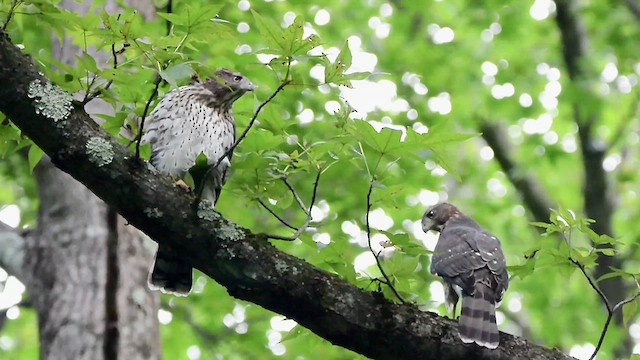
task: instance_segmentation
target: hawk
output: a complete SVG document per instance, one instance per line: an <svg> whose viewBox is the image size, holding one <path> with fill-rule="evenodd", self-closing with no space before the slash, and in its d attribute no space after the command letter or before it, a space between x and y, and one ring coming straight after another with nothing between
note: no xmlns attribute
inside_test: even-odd
<svg viewBox="0 0 640 360"><path fill-rule="evenodd" d="M506 269L506 262L498 239L486 231L472 219L464 214L451 204L441 203L427 210L422 219L422 228L425 233L431 230L438 231L440 235L432 256L430 272L443 278L445 285L445 295L447 307L453 307L454 313L459 297L462 296L462 308L458 326L460 339L466 343L474 342L481 346L494 350L499 344L499 333L496 322L495 313L496 303L500 303L508 286L509 279Z"/></svg>
<svg viewBox="0 0 640 360"><path fill-rule="evenodd" d="M205 155L209 166L214 167L221 158L225 156L216 168L210 170L201 190L201 197L215 205L219 197L232 154L224 155L234 144L236 127L231 105L246 92L255 90L256 86L243 75L224 69L216 71L216 77L208 79L204 82L183 86L168 92L148 117L146 132L141 141L150 144L152 152L150 163L161 173L181 180L194 165L200 153ZM151 289L180 296L187 296L192 286L192 270L190 265L182 261L168 249L160 245L148 281Z"/></svg>

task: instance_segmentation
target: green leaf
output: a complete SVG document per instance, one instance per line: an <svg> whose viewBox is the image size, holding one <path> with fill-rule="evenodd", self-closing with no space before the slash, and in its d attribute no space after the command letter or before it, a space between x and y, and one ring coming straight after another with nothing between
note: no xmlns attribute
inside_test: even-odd
<svg viewBox="0 0 640 360"><path fill-rule="evenodd" d="M251 10L258 29L263 39L267 44L269 48L268 50L273 52L278 55L289 55L289 51L291 47L287 44L283 29L270 18L265 18L255 11Z"/></svg>
<svg viewBox="0 0 640 360"><path fill-rule="evenodd" d="M507 271L511 274L511 278L520 277L518 278L523 279L532 274L535 269L536 265L536 258L529 258L524 264L520 265L515 265L507 266Z"/></svg>
<svg viewBox="0 0 640 360"><path fill-rule="evenodd" d="M43 157L44 153L38 146L32 143L29 149L28 154L28 158L29 168L32 173L35 167Z"/></svg>
<svg viewBox="0 0 640 360"><path fill-rule="evenodd" d="M0 157L5 157L9 152L13 151L18 144L21 140L20 132L14 125L10 123L6 125L1 125L5 120L4 116L0 113Z"/></svg>
<svg viewBox="0 0 640 360"><path fill-rule="evenodd" d="M344 75L351 65L352 61L352 55L347 41L346 41L336 59L333 63L330 63L326 57L324 57L325 68L324 79L325 83L332 83L338 85L344 85L348 87L352 87L351 83L351 79L359 79L363 77L366 78L369 73L356 73L348 75Z"/></svg>
<svg viewBox="0 0 640 360"><path fill-rule="evenodd" d="M162 78L174 88L178 88L178 83L181 83L188 79L190 79L195 73L190 64L195 62L189 61L170 66L164 70L159 73Z"/></svg>
<svg viewBox="0 0 640 360"><path fill-rule="evenodd" d="M263 152L267 150L273 149L284 142L283 136L277 135L265 130L259 129L252 129L241 144L240 147L243 152Z"/></svg>
<svg viewBox="0 0 640 360"><path fill-rule="evenodd" d="M302 39L303 34L304 30L304 19L300 16L296 16L293 22L283 33L283 43L288 45L288 50L286 55L294 55L296 51L299 47L297 46Z"/></svg>
<svg viewBox="0 0 640 360"><path fill-rule="evenodd" d="M416 269L419 263L419 256L408 256L410 255L402 256L399 254L394 254L391 259L387 259L382 262L382 265L386 273L391 274L399 278L405 277L413 273Z"/></svg>
<svg viewBox="0 0 640 360"><path fill-rule="evenodd" d="M468 140L475 137L477 137L481 134L475 133L456 133L445 130L444 125L434 125L434 126L429 127L427 134L419 134L413 130L407 132L407 136L406 141L414 147L432 147L461 142Z"/></svg>
<svg viewBox="0 0 640 360"><path fill-rule="evenodd" d="M356 140L367 145L380 154L382 154L402 148L403 144L400 142L402 134L400 130L391 129L386 127L382 128L380 132L376 131L371 124L363 120L357 120L352 122L349 131Z"/></svg>

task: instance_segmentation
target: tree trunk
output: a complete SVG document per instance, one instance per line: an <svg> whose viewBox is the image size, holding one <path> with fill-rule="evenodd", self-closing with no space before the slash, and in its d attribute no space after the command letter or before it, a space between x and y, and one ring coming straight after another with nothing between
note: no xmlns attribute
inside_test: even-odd
<svg viewBox="0 0 640 360"><path fill-rule="evenodd" d="M35 174L39 189L40 208L38 219L38 228L26 237L24 279L38 318L42 359L151 359L160 358L157 316L158 298L147 290L145 280L151 258L149 251L143 247L142 236L132 227L125 226L124 221L88 190L69 176L56 169L47 159L36 167Z"/></svg>
<svg viewBox="0 0 640 360"><path fill-rule="evenodd" d="M131 226L126 226L124 220L80 183L54 167L47 158L34 169L40 202L38 228L26 237L25 246L24 279L34 307L38 315L41 355L41 359L160 359L159 333L157 315L159 300L157 295L149 291L146 285L146 277L153 254L143 246L144 235ZM54 56L67 64L73 64L77 50L66 38L61 45L54 44ZM62 7L83 14L90 10L90 2L82 4L64 0ZM93 102L86 106L90 113L110 111L103 104ZM113 11L117 8L114 2L108 2L108 10Z"/></svg>

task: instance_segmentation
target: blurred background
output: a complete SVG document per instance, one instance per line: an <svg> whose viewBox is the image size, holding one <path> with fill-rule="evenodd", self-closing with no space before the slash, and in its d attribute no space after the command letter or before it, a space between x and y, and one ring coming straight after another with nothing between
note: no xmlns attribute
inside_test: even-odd
<svg viewBox="0 0 640 360"><path fill-rule="evenodd" d="M431 1L335 0L323 1L125 1L4 1L0 2L0 24L53 82L87 103L86 108L105 129L128 145L149 100L152 107L170 89L188 83L194 75L205 78L221 66L239 71L260 88L234 103L238 132L245 129L256 108L286 80L292 80L263 111L234 156L231 175L216 208L226 218L252 231L291 236L308 218L295 199L311 207L311 223L296 242L273 242L276 246L361 287L397 300L387 286L371 279L381 277L374 252L401 295L424 310L445 314L442 284L429 273L429 255L438 236L421 232L420 219L426 208L444 200L453 203L501 240L512 278L497 319L501 330L588 360L597 345L608 314L602 299L585 278L582 267L612 305L638 293L640 218L638 200L640 0ZM103 353L105 334L117 327L125 350L118 350L123 358L232 359L355 359L364 357L331 344L286 318L232 297L220 286L196 270L192 295L184 299L148 292L145 276L151 263L154 244L72 179L59 171L0 113L0 230L0 356L4 359L73 358ZM640 325L635 300L618 310L607 333L597 359L618 359L640 354ZM559 235L544 236L531 222L549 222L550 216L562 228ZM315 201L311 202L317 172L321 173ZM271 36L274 26L289 37ZM270 210L294 228L288 229ZM372 237L367 236L367 211ZM583 219L595 219L588 228ZM286 178L294 193L280 179Z"/></svg>

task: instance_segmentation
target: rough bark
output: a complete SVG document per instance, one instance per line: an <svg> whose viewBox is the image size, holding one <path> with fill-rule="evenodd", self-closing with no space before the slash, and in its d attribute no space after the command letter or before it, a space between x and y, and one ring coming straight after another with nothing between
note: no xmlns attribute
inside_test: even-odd
<svg viewBox="0 0 640 360"><path fill-rule="evenodd" d="M113 207L133 225L144 231L156 241L170 248L187 261L225 287L232 296L252 302L291 318L331 342L373 358L461 359L466 358L489 359L560 359L569 357L556 350L536 346L520 338L501 333L501 346L492 351L461 343L454 322L440 317L433 313L420 311L415 305L395 305L377 294L364 291L297 258L277 250L263 236L254 234L224 219L212 209L193 206L193 198L171 184L170 179L157 177L147 165L135 160L130 152L102 130L76 105L65 118L55 121L35 111L33 99L28 96L29 85L36 79L43 84L47 82L30 60L11 44L7 36L0 32L0 80L4 85L0 90L0 110L51 157L54 164L81 182L102 199Z"/></svg>

